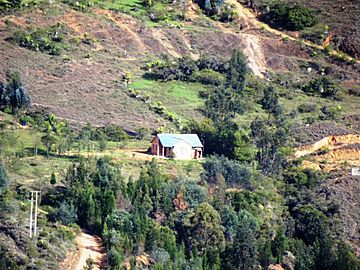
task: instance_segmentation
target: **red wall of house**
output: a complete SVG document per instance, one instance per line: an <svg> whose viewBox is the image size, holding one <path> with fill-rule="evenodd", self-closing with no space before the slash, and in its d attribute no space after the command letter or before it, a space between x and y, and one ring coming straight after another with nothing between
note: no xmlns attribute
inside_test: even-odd
<svg viewBox="0 0 360 270"><path fill-rule="evenodd" d="M162 153L162 146L158 138L159 137L155 137L152 142L151 151L152 155L157 155L157 146L155 145L159 144L159 154L161 157Z"/></svg>

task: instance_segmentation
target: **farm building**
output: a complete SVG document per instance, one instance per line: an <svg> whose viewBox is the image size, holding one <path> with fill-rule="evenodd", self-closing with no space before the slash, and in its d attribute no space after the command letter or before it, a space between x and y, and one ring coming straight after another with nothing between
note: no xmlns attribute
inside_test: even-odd
<svg viewBox="0 0 360 270"><path fill-rule="evenodd" d="M185 160L202 158L203 154L203 145L199 138L196 134L158 134L152 141L151 151L152 155L167 157L173 157L177 159Z"/></svg>

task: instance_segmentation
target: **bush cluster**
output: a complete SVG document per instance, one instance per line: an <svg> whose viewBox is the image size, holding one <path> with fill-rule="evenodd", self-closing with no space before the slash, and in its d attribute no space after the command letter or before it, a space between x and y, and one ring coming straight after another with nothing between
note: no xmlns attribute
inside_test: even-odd
<svg viewBox="0 0 360 270"><path fill-rule="evenodd" d="M325 98L338 99L339 99L340 89L340 87L329 77L322 77L312 80L307 84L302 87L302 90L306 93L312 94L314 95L318 95Z"/></svg>
<svg viewBox="0 0 360 270"><path fill-rule="evenodd" d="M197 61L190 58L186 57L181 58L174 62L168 61L158 61L147 64L145 68L151 76L158 80L162 80L167 81L176 80L198 82L205 84L218 85L222 84L226 79L225 75L229 68L228 62L221 60L204 56Z"/></svg>
<svg viewBox="0 0 360 270"><path fill-rule="evenodd" d="M261 17L262 20L275 27L284 29L292 31L297 31L302 30L306 27L310 27L315 25L318 21L315 15L314 11L299 4L291 5L281 2L277 2L270 8L270 12L264 13Z"/></svg>
<svg viewBox="0 0 360 270"><path fill-rule="evenodd" d="M179 116L178 116L174 113L170 111L160 102L155 102L150 104L150 110L151 110L160 115L163 115L165 119L170 120L168 121L175 123L180 129L182 125L182 122Z"/></svg>
<svg viewBox="0 0 360 270"><path fill-rule="evenodd" d="M144 91L139 90L129 89L129 96L133 98L137 99L147 104L148 104L150 110L155 112L157 114L161 115L166 119L174 123L180 128L182 127L182 122L179 116L171 111L159 101L156 101L152 102L151 99L151 95L147 93Z"/></svg>
<svg viewBox="0 0 360 270"><path fill-rule="evenodd" d="M205 13L209 16L219 15L221 9L225 2L224 0L196 0L195 2L198 4L201 9L205 11Z"/></svg>
<svg viewBox="0 0 360 270"><path fill-rule="evenodd" d="M78 11L85 11L94 4L94 2L90 0L63 0L64 3L69 5L70 6L74 9Z"/></svg>
<svg viewBox="0 0 360 270"><path fill-rule="evenodd" d="M321 112L323 113L320 117L321 120L333 120L339 117L341 113L342 109L341 106L337 105L339 106L325 106L321 108Z"/></svg>
<svg viewBox="0 0 360 270"><path fill-rule="evenodd" d="M89 137L90 141L91 140L97 141L101 139L105 136L105 140L106 139L110 141L119 142L124 141L128 139L128 135L124 129L118 126L112 124L110 125L99 127L93 127L89 125L87 125L81 129L77 137L82 138Z"/></svg>
<svg viewBox="0 0 360 270"><path fill-rule="evenodd" d="M7 10L20 8L22 3L22 0L2 0L4 1L0 1L0 11L5 11Z"/></svg>
<svg viewBox="0 0 360 270"><path fill-rule="evenodd" d="M223 177L225 182L230 186L235 186L250 189L252 188L251 181L250 183L251 174L248 168L242 165L237 161L229 159L224 156L220 156L214 155L206 160L206 161L203 165L205 172L201 176L202 180L206 181L208 183L213 184L217 184L220 182L220 178Z"/></svg>
<svg viewBox="0 0 360 270"><path fill-rule="evenodd" d="M11 40L16 42L21 46L31 50L49 53L49 54L54 55L60 55L62 50L65 48L64 39L64 35L66 31L65 25L58 23L58 24L48 28L43 28L29 29L26 31L20 31L14 34Z"/></svg>
<svg viewBox="0 0 360 270"><path fill-rule="evenodd" d="M238 18L238 14L235 9L234 5L230 5L226 4L224 0L197 0L195 1L199 6L203 11L204 11L206 15L213 18L214 19L224 22L229 22L234 20Z"/></svg>
<svg viewBox="0 0 360 270"><path fill-rule="evenodd" d="M316 104L312 103L303 103L305 104L300 104L298 107L298 111L301 113L307 113L314 112L316 109Z"/></svg>

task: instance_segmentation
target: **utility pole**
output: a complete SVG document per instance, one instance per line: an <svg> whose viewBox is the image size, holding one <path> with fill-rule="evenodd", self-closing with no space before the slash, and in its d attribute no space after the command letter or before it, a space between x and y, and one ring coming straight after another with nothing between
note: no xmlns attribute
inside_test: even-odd
<svg viewBox="0 0 360 270"><path fill-rule="evenodd" d="M37 222L38 206L38 197L39 191L38 191L36 192L35 193L35 215L34 219L35 217L34 222L34 236L38 235L37 234Z"/></svg>
<svg viewBox="0 0 360 270"><path fill-rule="evenodd" d="M40 192L41 191L31 191L31 204L30 215L30 219L29 234L30 238L35 237L37 234L37 224L38 206L38 199ZM34 200L34 193L35 195L35 209L34 214L33 216Z"/></svg>
<svg viewBox="0 0 360 270"><path fill-rule="evenodd" d="M33 215L33 192L31 192L31 202L30 217L30 224L29 229L30 227L29 235L31 239L32 237L32 231L33 219L32 221Z"/></svg>

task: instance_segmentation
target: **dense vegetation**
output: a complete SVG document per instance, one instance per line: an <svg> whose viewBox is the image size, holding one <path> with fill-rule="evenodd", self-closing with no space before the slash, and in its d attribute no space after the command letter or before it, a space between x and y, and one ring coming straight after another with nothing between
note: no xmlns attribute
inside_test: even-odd
<svg viewBox="0 0 360 270"><path fill-rule="evenodd" d="M286 269L305 270L360 270L360 261L339 231L339 202L330 200L329 192L323 186L329 175L301 167L302 159L289 159L294 142L290 131L293 125L300 125L296 114L304 115L300 120L310 124L316 120L333 120L339 117L342 107L331 103L341 100L345 94L342 89L322 67L295 83L297 92L285 89L293 83L274 74L270 81L253 78L245 56L240 50L234 50L230 60L202 55L198 60L187 57L172 59L165 56L158 60L148 62L142 70L135 68L126 72L114 79L116 86L124 84L124 92L171 125L177 132L196 133L205 144L205 160L183 163L174 159L145 161L135 159L139 151L125 152L132 147L147 148L150 136L167 129L134 128L130 133L115 125L95 127L90 123L73 127L66 120L46 112L27 111L31 100L17 72L8 73L6 82L0 84L0 245L0 269L59 269L59 262L74 249L72 242L81 229L101 237L106 250L105 269L174 269L214 270L221 269L266 269L273 264L279 264ZM156 26L176 20L185 20L182 1L149 0L132 2L114 1L63 0L61 5L86 14L93 5L128 13ZM198 87L204 87L200 92L200 118L182 120L169 105L157 100L144 90L132 89L132 82L140 76L153 87L166 82L191 83ZM50 59L57 58L66 47L67 29L62 23L48 27L36 27L19 31L9 40L27 49L56 56L44 55ZM318 21L313 11L300 5L286 5L277 1L262 18L273 26L293 31L313 26ZM42 191L39 219L40 232L37 238L29 239L26 226L29 210L28 193L35 188ZM195 1L206 15L217 20L230 21L236 17L231 6L220 0ZM26 1L0 1L0 10L6 12L28 5ZM302 103L291 102L291 108L284 108L283 99L294 100L300 94ZM85 34L83 39L77 38L85 43L92 39ZM126 63L127 67L134 64L130 57ZM102 63L107 63L108 58L101 58ZM107 48L98 50L105 55ZM127 143L133 144L122 152Z"/></svg>
<svg viewBox="0 0 360 270"><path fill-rule="evenodd" d="M6 85L0 81L0 109L5 111L12 112L14 115L18 110L25 109L30 105L30 98L28 95L26 90L22 84L18 71L13 73L8 73L7 76L8 82Z"/></svg>
<svg viewBox="0 0 360 270"><path fill-rule="evenodd" d="M303 30L305 27L309 27L313 26L317 23L317 19L313 11L301 5L291 5L281 2L277 2L272 6L270 7L270 11L262 16L262 19L271 25L275 27L293 31Z"/></svg>
<svg viewBox="0 0 360 270"><path fill-rule="evenodd" d="M55 189L44 198L43 203L55 207L50 217L65 224L76 222L83 227L99 234L104 238L108 253L107 262L108 269L121 269L122 262L127 261L134 267L136 263L135 257L146 252L153 260L151 269L180 269L191 267L198 269L252 269L259 265L266 267L272 263L283 262L285 249L295 255L295 269L321 269L325 265L330 269L337 269L341 265L347 269L358 269L359 263L346 244L334 240L330 232L331 219L336 212L336 205L327 205L313 195L322 176L310 170L300 171L296 164L288 164L283 173L284 186L282 190L288 210L282 209L281 218L276 217L275 212L266 213L266 209L258 207L270 203L269 197L272 191L262 192L256 186L265 179L257 173L251 173L249 169L225 158L215 156L204 163L205 171L200 182L188 179L175 179L160 173L157 162L153 160L144 167L137 182L130 179L126 184L119 170L106 159L83 161L70 167L65 178L67 185L67 189ZM269 227L271 222L276 222L276 226ZM278 182L270 176L268 180Z"/></svg>
<svg viewBox="0 0 360 270"><path fill-rule="evenodd" d="M145 266L139 263L137 256L147 254L150 269L255 269L260 266L266 269L269 265L278 263L301 269L338 269L359 269L359 261L350 248L332 229L336 225L337 203L319 198L320 186L327 177L312 170L299 169L299 161L288 161L285 156L289 151L288 135L291 121L279 102L278 88L272 83L263 88L256 101L264 113L253 120L248 130L240 128L236 121L248 109L243 100L251 94L247 86L249 72L244 55L236 49L228 62L204 57L196 61L184 58L174 62L150 63L147 67L148 75L157 80L189 80L198 72L207 70L221 74L222 80L217 83L211 83L209 91L204 96L203 121L190 121L184 128L184 132L196 132L206 144L207 159L202 165L202 172L197 179L162 173L156 159L144 164L138 179L124 177L118 164L109 157L89 158L96 144L101 154L106 150L108 142L124 143L130 137L124 130L113 125L95 128L88 124L75 131L66 123L53 115L24 112L28 105L26 91L22 89L20 77L16 72L10 75L3 96L3 109L12 112L23 125L31 125L41 133L40 140L31 153L22 153L22 155L43 155L47 158L67 156L75 159L63 175L56 175L52 170L42 201L47 223L74 227L78 226L102 237L107 251L106 264L107 269L120 269L127 263L134 269ZM326 77L308 82L302 91L331 98L337 97L338 91L335 84ZM9 180L5 168L0 166L0 192L4 202L19 196L19 190L14 193L8 188ZM16 262L16 258L4 249L3 266L16 265L20 267L30 265L27 261ZM147 131L138 129L138 139L143 139ZM4 145L12 140L4 130ZM301 106L298 111L311 111L311 107ZM67 232L66 240L71 240L74 236L72 232ZM324 114L330 116L331 110L324 108ZM37 253L27 255L32 258L39 258ZM2 154L9 157L5 145ZM87 152L87 158L79 154L83 150ZM14 90L18 97L11 102Z"/></svg>

